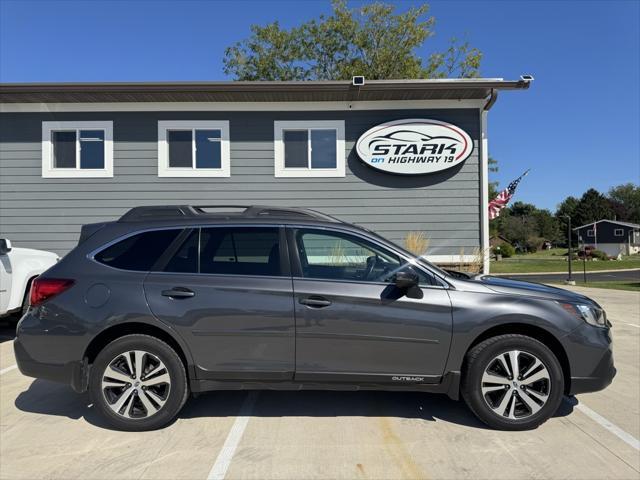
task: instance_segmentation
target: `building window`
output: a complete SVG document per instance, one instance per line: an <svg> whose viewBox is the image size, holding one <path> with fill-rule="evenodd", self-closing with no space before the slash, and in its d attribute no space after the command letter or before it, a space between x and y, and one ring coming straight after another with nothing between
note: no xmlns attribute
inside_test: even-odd
<svg viewBox="0 0 640 480"><path fill-rule="evenodd" d="M67 121L63 122L42 122L42 178L96 178L113 177L113 123L109 121L90 121L76 122Z"/></svg>
<svg viewBox="0 0 640 480"><path fill-rule="evenodd" d="M158 177L230 177L229 121L159 121L158 126Z"/></svg>
<svg viewBox="0 0 640 480"><path fill-rule="evenodd" d="M619 237L623 237L624 235L624 229L614 229L614 236Z"/></svg>
<svg viewBox="0 0 640 480"><path fill-rule="evenodd" d="M345 169L344 121L275 121L274 129L275 177L345 177Z"/></svg>
<svg viewBox="0 0 640 480"><path fill-rule="evenodd" d="M588 231L587 229L587 237L595 237L595 231L593 229L589 229Z"/></svg>

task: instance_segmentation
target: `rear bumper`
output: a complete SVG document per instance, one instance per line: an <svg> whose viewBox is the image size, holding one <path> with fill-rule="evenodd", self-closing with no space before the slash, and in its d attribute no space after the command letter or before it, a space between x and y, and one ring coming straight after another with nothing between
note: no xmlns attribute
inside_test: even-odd
<svg viewBox="0 0 640 480"><path fill-rule="evenodd" d="M17 365L21 373L27 376L70 385L75 391L80 393L87 390L89 374L89 366L86 358L82 361L70 362L63 364L44 363L37 361L30 357L19 338L14 339L14 349Z"/></svg>

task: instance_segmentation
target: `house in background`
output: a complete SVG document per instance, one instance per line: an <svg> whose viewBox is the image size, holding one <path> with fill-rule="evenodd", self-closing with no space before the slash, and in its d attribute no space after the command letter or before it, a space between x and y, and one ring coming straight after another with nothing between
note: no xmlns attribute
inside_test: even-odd
<svg viewBox="0 0 640 480"><path fill-rule="evenodd" d="M512 244L508 239L503 236L499 235L492 235L489 240L490 246L492 248L497 246L501 246L505 244L507 244L512 245Z"/></svg>
<svg viewBox="0 0 640 480"><path fill-rule="evenodd" d="M610 255L608 256L616 257L620 254L627 255L638 253L640 252L640 225L632 223L609 220L601 220L596 222L584 225L573 229L577 234L580 243L586 246L591 246Z"/></svg>

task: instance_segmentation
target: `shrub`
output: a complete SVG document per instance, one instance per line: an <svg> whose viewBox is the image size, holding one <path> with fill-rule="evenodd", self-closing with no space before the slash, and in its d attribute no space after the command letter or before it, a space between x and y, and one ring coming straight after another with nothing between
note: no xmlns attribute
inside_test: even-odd
<svg viewBox="0 0 640 480"><path fill-rule="evenodd" d="M525 243L525 248L527 253L534 253L542 248L545 241L543 237L530 236Z"/></svg>
<svg viewBox="0 0 640 480"><path fill-rule="evenodd" d="M425 236L424 232L419 232L413 231L406 234L404 241L406 250L407 250L417 256L425 255L429 245L429 239Z"/></svg>
<svg viewBox="0 0 640 480"><path fill-rule="evenodd" d="M512 257L515 253L515 248L511 245L507 243L493 247L492 252L494 255L501 254L503 258L507 258Z"/></svg>
<svg viewBox="0 0 640 480"><path fill-rule="evenodd" d="M604 252L599 250L593 250L589 253L592 259L605 260L603 261L609 260L609 256Z"/></svg>
<svg viewBox="0 0 640 480"><path fill-rule="evenodd" d="M463 272L474 275L480 273L482 270L484 262L484 256L483 252L480 248L476 247L472 250L472 254L468 255L469 259L466 259L465 251L464 247L461 247L459 257L460 255L457 271Z"/></svg>

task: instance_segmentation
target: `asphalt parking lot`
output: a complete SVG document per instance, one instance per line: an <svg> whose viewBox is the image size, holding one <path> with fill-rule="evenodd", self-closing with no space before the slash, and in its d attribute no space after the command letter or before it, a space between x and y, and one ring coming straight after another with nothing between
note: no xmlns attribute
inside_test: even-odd
<svg viewBox="0 0 640 480"><path fill-rule="evenodd" d="M75 395L69 387L22 376L15 367L10 328L0 329L0 478L30 479L52 478L105 479L176 479L239 478L256 479L367 478L372 479L475 478L564 478L587 479L613 478L640 479L640 294L634 292L573 288L593 297L606 308L613 326L615 358L618 374L611 386L604 391L566 399L555 417L533 432L501 432L485 429L461 402L454 402L443 396L414 393L362 392L217 392L190 399L177 422L162 431L126 434L108 429L92 409L87 396Z"/></svg>

